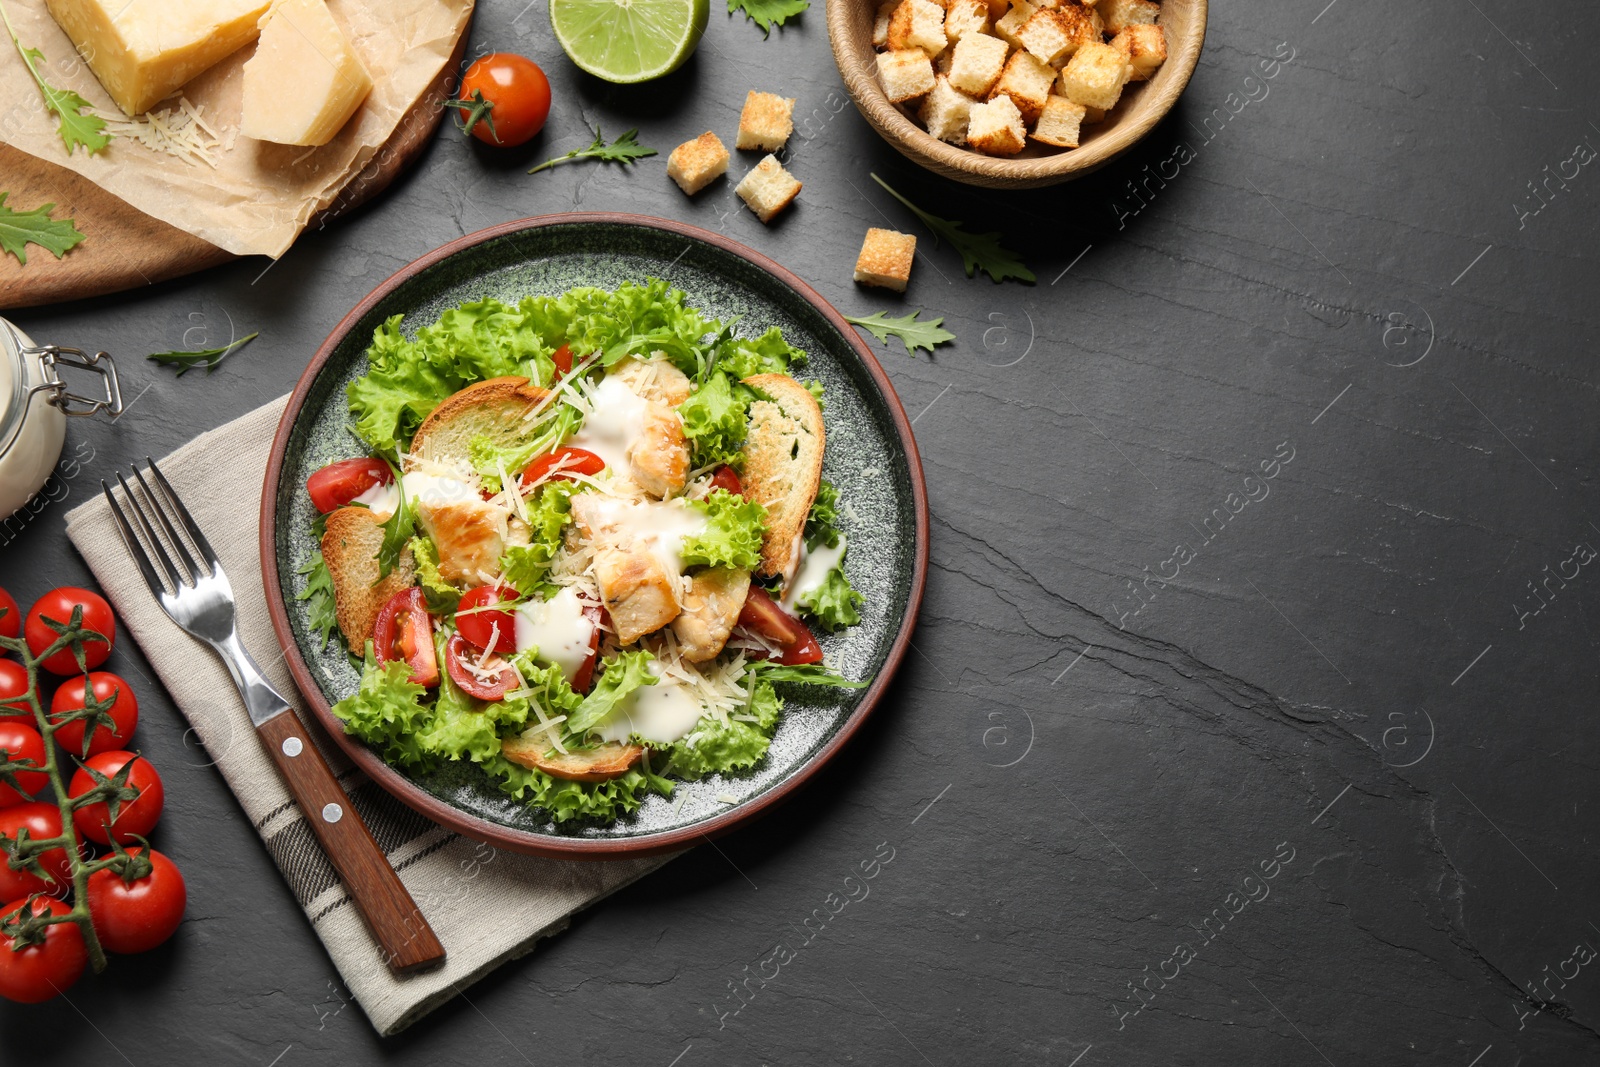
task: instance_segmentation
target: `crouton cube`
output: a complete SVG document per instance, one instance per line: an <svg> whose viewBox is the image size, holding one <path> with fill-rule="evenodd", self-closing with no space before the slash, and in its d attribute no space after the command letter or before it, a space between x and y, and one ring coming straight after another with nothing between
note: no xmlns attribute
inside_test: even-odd
<svg viewBox="0 0 1600 1067"><path fill-rule="evenodd" d="M1058 95L1050 95L1030 136L1036 141L1058 147L1074 148L1079 146L1080 127L1085 114L1085 108Z"/></svg>
<svg viewBox="0 0 1600 1067"><path fill-rule="evenodd" d="M949 78L952 86L971 96L985 96L1002 74L1009 49L1005 41L982 33L968 33L956 43Z"/></svg>
<svg viewBox="0 0 1600 1067"><path fill-rule="evenodd" d="M1071 56L1082 44L1101 39L1094 30L1089 9L1075 5L1054 9L1042 9L1036 12L1017 33L1018 44L1046 64L1058 66Z"/></svg>
<svg viewBox="0 0 1600 1067"><path fill-rule="evenodd" d="M1005 15L1010 5L1010 0L988 0L989 18L991 24L996 22Z"/></svg>
<svg viewBox="0 0 1600 1067"><path fill-rule="evenodd" d="M889 26L893 14L899 5L895 0L890 0L879 7L875 17L872 41L875 48L882 49L887 47Z"/></svg>
<svg viewBox="0 0 1600 1067"><path fill-rule="evenodd" d="M1049 96L1056 77L1056 71L1027 51L1020 50L1013 53L1008 60L1001 77L989 94L991 98L1005 95L1010 97L1029 125L1037 120Z"/></svg>
<svg viewBox="0 0 1600 1067"><path fill-rule="evenodd" d="M1013 0L1005 16L995 22L995 34L1015 47L1022 47L1016 35L1019 31L1035 13L1037 9L1029 0Z"/></svg>
<svg viewBox="0 0 1600 1067"><path fill-rule="evenodd" d="M774 155L768 154L736 185L735 191L765 224L791 204L802 188L802 184L782 166Z"/></svg>
<svg viewBox="0 0 1600 1067"><path fill-rule="evenodd" d="M783 147L793 130L792 113L795 100L770 93L753 91L748 92L741 114L735 146L740 149L759 149L774 151Z"/></svg>
<svg viewBox="0 0 1600 1067"><path fill-rule="evenodd" d="M698 137L680 145L672 151L668 159L668 174L687 195L693 195L726 172L730 157L729 152L714 132L708 131Z"/></svg>
<svg viewBox="0 0 1600 1067"><path fill-rule="evenodd" d="M934 87L935 75L932 63L927 54L919 49L903 49L879 53L876 57L880 78L887 97L892 103L901 103L923 95Z"/></svg>
<svg viewBox="0 0 1600 1067"><path fill-rule="evenodd" d="M954 55L954 48L949 48L944 51L933 61L936 75L948 75L953 65Z"/></svg>
<svg viewBox="0 0 1600 1067"><path fill-rule="evenodd" d="M881 228L869 228L855 266L854 280L859 283L887 288L901 293L905 290L911 270L916 242L916 236Z"/></svg>
<svg viewBox="0 0 1600 1067"><path fill-rule="evenodd" d="M944 24L945 33L949 41L955 42L968 33L977 32L986 32L989 28L989 9L985 0L952 0L945 17Z"/></svg>
<svg viewBox="0 0 1600 1067"><path fill-rule="evenodd" d="M947 40L944 29L945 8L931 0L904 0L891 18L888 33L888 47L892 50L921 49L931 58L946 48Z"/></svg>
<svg viewBox="0 0 1600 1067"><path fill-rule="evenodd" d="M1063 96L1076 103L1105 110L1114 107L1131 72L1131 65L1127 55L1123 51L1108 44L1091 42L1079 48L1059 74Z"/></svg>
<svg viewBox="0 0 1600 1067"><path fill-rule="evenodd" d="M965 141L971 108L977 101L952 87L947 76L937 76L935 87L924 99L919 112L919 118L929 133L936 138L953 143Z"/></svg>
<svg viewBox="0 0 1600 1067"><path fill-rule="evenodd" d="M1111 44L1124 52L1129 58L1132 70L1130 81L1147 81L1167 59L1167 50L1163 32L1160 27L1147 24L1137 24L1126 27L1116 35Z"/></svg>
<svg viewBox="0 0 1600 1067"><path fill-rule="evenodd" d="M976 150L988 155L1005 156L1018 154L1025 145L1026 130L1021 112L1009 95L1001 94L989 101L973 105L970 112L967 136L968 143Z"/></svg>
<svg viewBox="0 0 1600 1067"><path fill-rule="evenodd" d="M1149 0L1099 0L1095 7L1104 20L1106 32L1115 35L1131 24L1155 24L1161 12L1160 5Z"/></svg>

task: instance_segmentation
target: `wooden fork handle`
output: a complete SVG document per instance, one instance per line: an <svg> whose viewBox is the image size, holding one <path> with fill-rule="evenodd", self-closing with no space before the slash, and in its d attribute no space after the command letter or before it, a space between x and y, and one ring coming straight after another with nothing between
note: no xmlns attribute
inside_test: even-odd
<svg viewBox="0 0 1600 1067"><path fill-rule="evenodd" d="M319 752L295 713L288 709L258 725L257 731L354 904L378 943L388 966L399 975L442 962L446 952Z"/></svg>

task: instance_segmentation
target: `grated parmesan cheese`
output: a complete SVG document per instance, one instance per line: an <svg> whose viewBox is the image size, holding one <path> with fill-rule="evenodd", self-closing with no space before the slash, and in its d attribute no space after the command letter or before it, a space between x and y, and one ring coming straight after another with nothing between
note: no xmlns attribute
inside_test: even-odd
<svg viewBox="0 0 1600 1067"><path fill-rule="evenodd" d="M186 97L180 96L175 106L132 118L123 115L105 116L107 132L136 142L148 149L176 156L191 165L202 163L215 169L217 165L215 153L224 147L221 137L203 118L203 107L192 104Z"/></svg>

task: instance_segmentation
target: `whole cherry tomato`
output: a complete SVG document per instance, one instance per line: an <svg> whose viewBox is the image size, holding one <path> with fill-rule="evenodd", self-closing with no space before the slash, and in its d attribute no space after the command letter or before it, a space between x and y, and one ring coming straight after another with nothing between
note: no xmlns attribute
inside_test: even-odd
<svg viewBox="0 0 1600 1067"><path fill-rule="evenodd" d="M105 641L90 640L83 644L88 669L99 667L109 656L115 641L116 625L112 609L105 599L93 591L76 587L59 587L48 592L37 600L28 613L25 624L26 641L32 654L37 656L59 639L60 634L46 623L46 618L64 624L69 622L75 607L83 606L82 622L84 627L103 636ZM81 673L72 648L59 649L41 664L45 669L59 675L71 675Z"/></svg>
<svg viewBox="0 0 1600 1067"><path fill-rule="evenodd" d="M29 802L48 782L48 773L43 770L46 763L46 750L42 736L32 727L13 721L0 721L0 752L16 760L27 760L40 770L15 770L11 772L21 788L22 792L0 780L0 808Z"/></svg>
<svg viewBox="0 0 1600 1067"><path fill-rule="evenodd" d="M82 934L75 922L53 924L45 928L44 942L15 949L15 938L0 939L0 996L21 1003L40 1003L61 994L75 983L84 971L88 957ZM65 914L71 910L65 903L47 898L36 898L32 900L16 899L0 908L0 914L8 915L29 907L32 915Z"/></svg>
<svg viewBox="0 0 1600 1067"><path fill-rule="evenodd" d="M12 660L0 658L0 722L13 721L32 726L35 722L32 711L25 699L29 691L28 673L22 665Z"/></svg>
<svg viewBox="0 0 1600 1067"><path fill-rule="evenodd" d="M186 905L186 884L176 865L162 853L151 849L148 854L151 872L130 882L109 868L97 871L88 878L87 897L95 930L104 948L114 953L137 953L155 948L171 937L181 923ZM130 855L138 856L145 851L139 847L127 849Z"/></svg>
<svg viewBox="0 0 1600 1067"><path fill-rule="evenodd" d="M380 611L374 627L374 646L377 662L381 665L400 659L411 666L410 682L432 687L439 682L439 669L434 645L431 619L426 609L424 594L420 588L412 587L395 594Z"/></svg>
<svg viewBox="0 0 1600 1067"><path fill-rule="evenodd" d="M17 638L22 633L22 617L16 601L5 588L0 588L0 614L0 636L11 638Z"/></svg>
<svg viewBox="0 0 1600 1067"><path fill-rule="evenodd" d="M461 597L456 616L456 623L460 636L479 649L507 653L516 652L515 619L510 612L498 609L496 605L515 597L509 590L492 586L482 586L469 591Z"/></svg>
<svg viewBox="0 0 1600 1067"><path fill-rule="evenodd" d="M823 658L820 646L814 636L802 621L787 612L760 587L752 585L738 620L739 624L782 647L779 663L790 665L817 663Z"/></svg>
<svg viewBox="0 0 1600 1067"><path fill-rule="evenodd" d="M491 53L475 61L466 72L459 95L460 121L463 128L484 143L504 147L520 145L532 139L544 126L550 110L551 92L547 77L538 65L519 55L507 53Z"/></svg>
<svg viewBox="0 0 1600 1067"><path fill-rule="evenodd" d="M574 480L571 475L594 476L606 468L603 459L594 453L584 449L572 447L562 447L533 459L521 477L521 486L525 490L544 480Z"/></svg>
<svg viewBox="0 0 1600 1067"><path fill-rule="evenodd" d="M68 679L56 691L50 705L51 720L56 723L64 713L85 708L90 685L97 702L113 701L104 713L110 716L114 723L110 728L99 722L89 732L86 719L77 719L58 726L54 735L55 740L72 755L83 758L106 751L125 748L136 727L138 719L138 701L127 681L112 673L98 671L85 676ZM88 732L88 745L85 749L85 733Z"/></svg>
<svg viewBox="0 0 1600 1067"><path fill-rule="evenodd" d="M90 769L112 779L127 763L133 763L125 783L139 792L135 798L121 802L113 821L107 802L99 801L77 808L73 813L74 822L81 835L102 845L109 844L113 836L124 846L134 841L135 835L147 836L159 820L164 804L164 788L159 775L147 761L133 753L119 750L106 752L90 757L71 779L67 790L70 797L80 797L96 785Z"/></svg>
<svg viewBox="0 0 1600 1067"><path fill-rule="evenodd" d="M0 899L12 899L45 892L61 896L70 890L72 879L69 859L65 849L59 847L48 851L38 857L38 862L53 881L44 880L30 872L11 868L8 862L0 859ZM52 839L62 834L63 826L59 810L55 803L30 802L0 808L0 834L14 840L20 828L26 828L30 837L35 840Z"/></svg>
<svg viewBox="0 0 1600 1067"><path fill-rule="evenodd" d="M308 493L313 504L320 513L326 514L346 505L356 498L375 486L392 484L394 478L392 469L384 461L373 458L352 458L331 463L312 474L307 482Z"/></svg>
<svg viewBox="0 0 1600 1067"><path fill-rule="evenodd" d="M518 683L516 674L505 660L491 654L485 659L485 651L471 647L458 633L451 636L446 645L445 657L447 670L452 681L466 693L481 700L498 702Z"/></svg>

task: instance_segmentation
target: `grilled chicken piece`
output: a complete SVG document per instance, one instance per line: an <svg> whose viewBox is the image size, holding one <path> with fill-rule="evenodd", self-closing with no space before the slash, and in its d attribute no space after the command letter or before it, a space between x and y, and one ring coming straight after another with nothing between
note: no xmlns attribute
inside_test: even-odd
<svg viewBox="0 0 1600 1067"><path fill-rule="evenodd" d="M694 664L712 660L721 652L744 606L750 583L749 570L726 568L707 568L693 578L689 592L684 596L682 612L672 621L672 630L679 643L682 658Z"/></svg>
<svg viewBox="0 0 1600 1067"><path fill-rule="evenodd" d="M649 495L659 499L666 499L682 491L686 484L690 461L690 451L678 413L659 401L651 400L646 404L641 431L628 447L628 458L634 482Z"/></svg>
<svg viewBox="0 0 1600 1067"><path fill-rule="evenodd" d="M508 514L504 510L482 501L432 504L425 500L418 500L417 512L421 525L438 549L440 574L449 582L459 585L476 585L485 581L484 576L497 573L508 530Z"/></svg>
<svg viewBox="0 0 1600 1067"><path fill-rule="evenodd" d="M602 543L595 546L594 573L597 586L611 619L618 641L627 644L672 622L682 610L675 592L678 577L668 572L655 554L643 546L625 547L613 544Z"/></svg>
<svg viewBox="0 0 1600 1067"><path fill-rule="evenodd" d="M656 357L646 360L628 357L612 367L608 373L617 376L641 397L675 407L688 398L693 388L689 378L664 357Z"/></svg>
<svg viewBox="0 0 1600 1067"><path fill-rule="evenodd" d="M644 752L643 746L611 742L593 749L562 754L548 751L547 743L541 739L512 738L503 741L501 752L509 761L528 768L541 770L552 777L581 782L601 782L621 776L638 763Z"/></svg>

